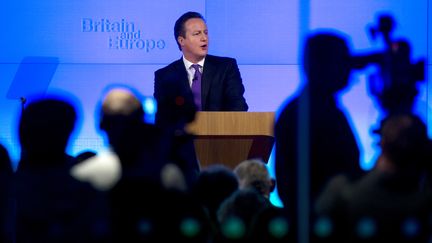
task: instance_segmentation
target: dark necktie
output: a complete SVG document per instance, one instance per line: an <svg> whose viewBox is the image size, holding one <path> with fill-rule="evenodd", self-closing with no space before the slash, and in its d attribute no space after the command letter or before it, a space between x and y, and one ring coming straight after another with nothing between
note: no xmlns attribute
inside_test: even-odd
<svg viewBox="0 0 432 243"><path fill-rule="evenodd" d="M199 68L200 68L200 65L196 64L194 64L191 66L195 69L195 73L194 76L192 80L192 87L191 85L192 92L194 96L194 101L197 107L198 112L199 111L202 109L201 104L201 81L202 75Z"/></svg>

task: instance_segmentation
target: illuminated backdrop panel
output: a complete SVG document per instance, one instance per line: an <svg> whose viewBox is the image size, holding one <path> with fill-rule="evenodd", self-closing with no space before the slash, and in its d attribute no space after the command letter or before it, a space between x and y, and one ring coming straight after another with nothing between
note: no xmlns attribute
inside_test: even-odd
<svg viewBox="0 0 432 243"><path fill-rule="evenodd" d="M16 0L0 2L0 142L6 145L16 163L20 154L16 131L16 125L21 107L20 95L28 96L29 84L37 86L44 82L46 94L64 90L78 98L82 105L83 117L75 140L68 149L72 155L87 149L99 150L104 147L103 139L98 132L96 108L101 94L107 86L115 83L133 86L147 96L152 96L154 71L181 57L173 36L173 26L176 19L185 11L197 11L202 13L207 20L210 37L210 54L237 57L246 90L245 95L251 111L278 111L280 107L302 85L301 60L302 36L311 30L337 29L350 36L350 44L354 54L383 48L379 40L373 42L367 32L368 25L376 22L377 14L384 12L393 14L397 22L395 37L406 37L412 44L414 61L430 53L430 19L428 15L429 0L406 1L402 0L325 0L270 0L266 1L246 0L239 1L225 0L212 1L198 0L174 1L170 0L148 1L137 0L123 1L78 1L56 0L35 1L29 0ZM362 151L362 167L369 168L373 165L377 140L370 132L381 115L373 98L368 93L368 74L370 69L352 75L352 84L339 98L341 106L349 117ZM419 86L421 92L415 110L425 119L430 112L429 81ZM39 68L22 72L22 61L26 58L37 60ZM7 95L13 87L14 97ZM37 76L43 81L35 81Z"/></svg>

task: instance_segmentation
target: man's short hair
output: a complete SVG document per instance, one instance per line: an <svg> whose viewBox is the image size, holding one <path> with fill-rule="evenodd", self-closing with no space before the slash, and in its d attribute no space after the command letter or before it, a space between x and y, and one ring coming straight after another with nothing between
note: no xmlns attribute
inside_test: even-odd
<svg viewBox="0 0 432 243"><path fill-rule="evenodd" d="M429 141L427 133L427 128L425 124L417 115L411 114L393 114L383 120L379 132L381 136L381 145L383 152L386 152L387 154L397 166L401 167L412 166L417 162L424 159L428 149Z"/></svg>
<svg viewBox="0 0 432 243"><path fill-rule="evenodd" d="M201 14L197 12L186 12L186 13L179 17L175 23L174 30L174 34L176 42L180 50L181 50L181 47L177 40L179 36L185 37L185 35L186 31L184 26L185 22L189 20L189 19L196 18L202 19L205 23L205 20Z"/></svg>
<svg viewBox="0 0 432 243"><path fill-rule="evenodd" d="M267 191L272 191L272 180L268 170L265 164L262 160L256 159L252 159L250 160L245 160L235 167L234 171L239 181L239 185L241 189L251 188L255 189L261 193Z"/></svg>

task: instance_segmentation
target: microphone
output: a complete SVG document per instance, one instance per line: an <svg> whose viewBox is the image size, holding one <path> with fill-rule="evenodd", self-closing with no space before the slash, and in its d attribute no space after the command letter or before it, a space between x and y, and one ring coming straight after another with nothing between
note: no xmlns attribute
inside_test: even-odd
<svg viewBox="0 0 432 243"><path fill-rule="evenodd" d="M23 106L26 102L28 100L24 97L20 97L20 100Z"/></svg>
<svg viewBox="0 0 432 243"><path fill-rule="evenodd" d="M27 101L28 100L24 97L20 97L21 106L21 110L24 111L25 104Z"/></svg>

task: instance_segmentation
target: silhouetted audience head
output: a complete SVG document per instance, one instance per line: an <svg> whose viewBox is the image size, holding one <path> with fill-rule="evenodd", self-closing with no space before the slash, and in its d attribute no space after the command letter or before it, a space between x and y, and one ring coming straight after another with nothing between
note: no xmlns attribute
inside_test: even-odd
<svg viewBox="0 0 432 243"><path fill-rule="evenodd" d="M125 88L114 88L109 91L103 99L101 115L100 128L107 133L108 139L115 152L121 157L126 156L132 152L137 152L137 146L141 145L136 141L137 137L135 136L140 130L144 122L144 111L141 102L132 91Z"/></svg>
<svg viewBox="0 0 432 243"><path fill-rule="evenodd" d="M59 156L64 156L66 147L71 134L75 126L77 115L75 107L69 102L54 98L47 98L31 102L23 110L19 124L19 135L22 151L22 159L19 166L21 168L27 165L21 164L21 162L27 163L26 158L45 158L38 161L36 166L42 166L46 163L50 163L48 158Z"/></svg>
<svg viewBox="0 0 432 243"><path fill-rule="evenodd" d="M75 125L77 115L74 107L66 101L51 99L42 99L28 104L23 111L20 121L19 130L21 146L28 151L39 151L54 150L57 148L62 151L63 151L67 144L70 135Z"/></svg>
<svg viewBox="0 0 432 243"><path fill-rule="evenodd" d="M140 101L132 91L125 88L112 88L106 95L103 99L102 104L100 127L107 132L111 132L111 128L116 130L120 128L126 129L128 125L142 124L144 116L144 111L142 105Z"/></svg>
<svg viewBox="0 0 432 243"><path fill-rule="evenodd" d="M347 86L351 68L351 56L345 39L335 34L327 33L318 33L307 37L303 59L304 69L308 79L309 84L311 88L325 94L330 93L334 93L342 89Z"/></svg>
<svg viewBox="0 0 432 243"><path fill-rule="evenodd" d="M416 115L406 113L408 114L395 114L390 116L383 120L379 132L381 136L380 145L382 150L382 154L392 162L397 168L402 169L409 167L411 168L421 166L420 161L427 159L428 147L430 143L427 133L427 129L425 123Z"/></svg>
<svg viewBox="0 0 432 243"><path fill-rule="evenodd" d="M275 181L271 177L267 168L265 164L262 160L254 159L256 160L245 160L235 167L234 172L238 178L239 182L239 189L254 189L264 196L264 197L269 198L270 194L274 189L275 185Z"/></svg>
<svg viewBox="0 0 432 243"><path fill-rule="evenodd" d="M211 165L201 171L195 184L192 190L194 194L202 205L208 209L212 219L216 220L216 213L221 203L227 198L234 192L238 189L238 181L235 175L228 167L221 165Z"/></svg>

